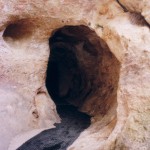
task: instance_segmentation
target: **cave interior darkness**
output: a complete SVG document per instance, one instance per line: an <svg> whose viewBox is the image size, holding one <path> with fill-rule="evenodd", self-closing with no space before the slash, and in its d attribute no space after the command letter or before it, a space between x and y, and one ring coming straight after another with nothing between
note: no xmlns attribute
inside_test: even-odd
<svg viewBox="0 0 150 150"><path fill-rule="evenodd" d="M88 97L92 95L94 91L99 72L98 66L100 59L100 52L94 46L95 43L91 42L88 37L91 34L95 36L93 31L89 28L83 25L78 26L65 26L54 31L49 41L50 51L50 55L48 64L46 84L49 93L56 105L68 105L73 104L74 106L81 107ZM98 40L95 44L99 44Z"/></svg>
<svg viewBox="0 0 150 150"><path fill-rule="evenodd" d="M84 25L72 26L68 25L57 29L53 31L51 36L49 39L50 55L48 63L46 83L46 86L51 97L55 103L58 109L59 105L70 105L77 107L78 110L87 114L92 117L97 117L101 118L110 110L114 117L116 115L117 101L117 93L119 77L120 67L120 63L111 51L105 41L98 36L95 31Z"/></svg>

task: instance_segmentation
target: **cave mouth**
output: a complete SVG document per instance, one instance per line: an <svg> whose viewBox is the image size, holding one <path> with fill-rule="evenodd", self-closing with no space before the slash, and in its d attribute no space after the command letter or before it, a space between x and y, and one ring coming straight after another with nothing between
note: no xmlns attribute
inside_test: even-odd
<svg viewBox="0 0 150 150"><path fill-rule="evenodd" d="M109 128L111 132L115 126L117 113L116 114L117 102L117 93L120 67L120 63L117 59L112 53L106 43L92 30L88 27L83 25L77 26L65 26L54 31L49 39L50 54L48 64L46 82L46 86L49 94L55 103L57 107L57 111L60 116L61 120L61 124L56 124L56 128L50 129L42 132L28 141L17 150L31 150L29 149L45 150L49 149L50 150L65 150L77 139L83 130L87 129L90 125L92 119L92 126L91 124L92 132L88 135L95 134L101 134L101 128L111 124ZM93 124L96 122L100 124L95 128ZM104 134L104 139L106 139L106 135Z"/></svg>
<svg viewBox="0 0 150 150"><path fill-rule="evenodd" d="M116 57L112 53L105 41L98 36L95 31L84 25L72 26L67 25L54 31L49 39L50 55L48 63L46 83L46 86L51 97L57 106L62 105L72 105L77 107L80 111L84 112L93 117L94 116L102 117L109 112L112 108L114 115L116 115L117 99L117 93L119 78L120 67L120 63Z"/></svg>
<svg viewBox="0 0 150 150"><path fill-rule="evenodd" d="M53 32L49 40L50 51L50 55L48 64L46 84L49 93L56 105L72 104L73 105L80 108L87 99L95 92L96 82L98 83L99 67L98 69L100 58L100 52L98 49L100 43L98 39L95 39L98 41L94 41L95 36L95 32L86 26L82 25L78 26L65 26ZM92 39L88 38L92 35Z"/></svg>
<svg viewBox="0 0 150 150"><path fill-rule="evenodd" d="M58 113L60 109L60 105L64 106L68 105L71 106L75 106L79 111L87 114L92 117L92 120L99 120L108 114L111 114L115 119L117 115L116 109L117 107L117 94L119 78L120 68L120 63L113 53L111 51L108 46L106 42L97 35L95 31L84 25L72 26L67 25L61 28L59 28L53 31L49 40L50 54L49 58L47 71L46 86L49 93L51 97L56 104Z"/></svg>
<svg viewBox="0 0 150 150"><path fill-rule="evenodd" d="M57 112L61 119L61 124L56 124L55 133L55 137L54 135L49 138L52 144L48 145L46 144L48 148L52 148L54 144L54 147L58 145L57 149L64 150L76 140L79 136L81 132L89 127L91 123L91 116L86 111L86 113L79 111L87 100L94 95L97 88L97 84L99 83L99 64L101 55L99 49L100 43L94 31L87 27L82 25L78 26L65 26L54 31L51 36L49 40L50 54L47 71L46 86L51 97L56 104ZM51 130L47 133L50 133L54 130Z"/></svg>

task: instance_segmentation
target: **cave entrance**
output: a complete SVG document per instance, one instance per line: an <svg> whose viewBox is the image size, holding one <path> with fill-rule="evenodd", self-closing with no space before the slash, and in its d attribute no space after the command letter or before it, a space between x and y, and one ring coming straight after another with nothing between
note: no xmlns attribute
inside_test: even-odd
<svg viewBox="0 0 150 150"><path fill-rule="evenodd" d="M81 25L82 26L66 26L55 31L49 41L50 51L51 49L49 60L47 72L47 76L46 85L49 93L56 104L56 105L69 104L73 104L74 106L81 107L88 97L92 94L96 84L95 82L98 81L99 67L98 69L100 58L100 51L97 49L100 45L99 40L95 39L95 32L89 28L85 26Z"/></svg>
<svg viewBox="0 0 150 150"><path fill-rule="evenodd" d="M98 49L100 43L98 39L95 40L95 32L89 28L85 26L81 25L82 26L66 26L55 31L53 33L49 41L50 51L50 55L48 64L46 84L49 93L51 97L55 103L57 107L57 111L61 119L61 124L56 124L55 134L56 136L50 139L56 139L58 145L60 150L66 149L69 145L73 143L83 130L87 128L90 124L90 116L82 112L79 112L78 109L82 108L83 105L89 97L93 95L96 88L96 82L98 83L99 66L100 56L100 52Z"/></svg>
<svg viewBox="0 0 150 150"><path fill-rule="evenodd" d="M65 26L54 31L51 36L49 40L50 54L47 71L46 86L49 93L51 97L55 103L57 107L57 111L61 118L62 119L60 124L56 124L56 128L50 129L43 132L33 138L24 144L19 150L27 150L31 149L46 150L50 149L53 150L66 150L68 146L72 144L79 137L80 133L90 125L90 116L92 116L92 129L92 133L90 132L89 136L97 134L101 134L101 128L109 124L109 129L112 131L115 126L116 122L117 112L116 114L117 102L117 92L119 76L120 67L120 63L112 53L106 43L92 30L86 26L81 25L79 26ZM96 127L93 125L96 121L97 126ZM104 134L104 139L106 139L106 134Z"/></svg>
<svg viewBox="0 0 150 150"><path fill-rule="evenodd" d="M49 93L52 98L57 105L72 105L77 107L80 111L85 112L91 116L95 116L102 117L112 109L114 115L116 115L117 99L117 92L119 77L120 63L111 51L105 41L98 36L95 31L84 25L80 25L78 26L65 26L54 31L51 36L49 40L50 51L50 55L48 64L46 84Z"/></svg>
<svg viewBox="0 0 150 150"><path fill-rule="evenodd" d="M106 122L102 124L107 124L114 119L114 124L113 122L112 129L115 125L116 112L117 104L117 92L119 76L120 64L116 57L112 53L106 43L92 30L89 27L82 25L78 26L65 26L54 31L51 36L49 40L50 51L50 55L48 64L46 84L49 93L51 97L55 103L57 107L57 111L61 119L62 119L61 124L56 125L55 133L55 137L51 136L50 139L54 139L59 146L60 150L66 149L80 134L80 133L90 125L90 117L92 117L92 124L94 120L100 120L107 114L111 114L108 118L103 120ZM93 132L97 133L98 127L96 131L94 128ZM51 130L49 133L53 132Z"/></svg>

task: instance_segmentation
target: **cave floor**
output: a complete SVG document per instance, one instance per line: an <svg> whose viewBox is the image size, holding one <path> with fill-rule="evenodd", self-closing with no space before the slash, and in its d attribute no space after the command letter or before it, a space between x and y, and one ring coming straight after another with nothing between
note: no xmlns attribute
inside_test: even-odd
<svg viewBox="0 0 150 150"><path fill-rule="evenodd" d="M78 137L83 130L87 128L90 124L90 116L78 111L77 108L71 105L65 104L59 104L61 105L57 105L57 109L58 113L62 119L60 124L56 124L56 128L46 130L42 132L36 136L29 140L21 146L18 150L66 150L68 146L72 144Z"/></svg>

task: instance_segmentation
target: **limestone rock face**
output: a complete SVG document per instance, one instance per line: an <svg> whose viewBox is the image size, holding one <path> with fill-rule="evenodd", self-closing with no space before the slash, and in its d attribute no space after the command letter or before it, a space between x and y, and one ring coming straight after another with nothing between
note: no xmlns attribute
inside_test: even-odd
<svg viewBox="0 0 150 150"><path fill-rule="evenodd" d="M67 150L121 150L125 149L134 150L150 150L150 54L150 0L100 0L40 0L17 0L9 1L1 0L0 3L0 150L14 150L28 139L45 129L54 127L54 123L61 122L57 113L55 104L49 95L45 85L47 65L50 52L48 41L54 31L65 26L79 26L83 25L90 29L82 33L68 30L64 33L68 35L75 33L75 38L80 37L79 41L88 41L84 39L87 39L91 42L93 47L98 53L99 57L95 66L95 71L93 75L91 72L94 67L88 68L92 62L88 61L89 56L79 52L81 58L81 63L85 69L91 82L90 86L92 90L92 94L86 97L86 100L82 102L82 105L78 105L80 110L92 116L90 127L81 133L79 137ZM83 43L82 42L74 46L79 50Z"/></svg>

